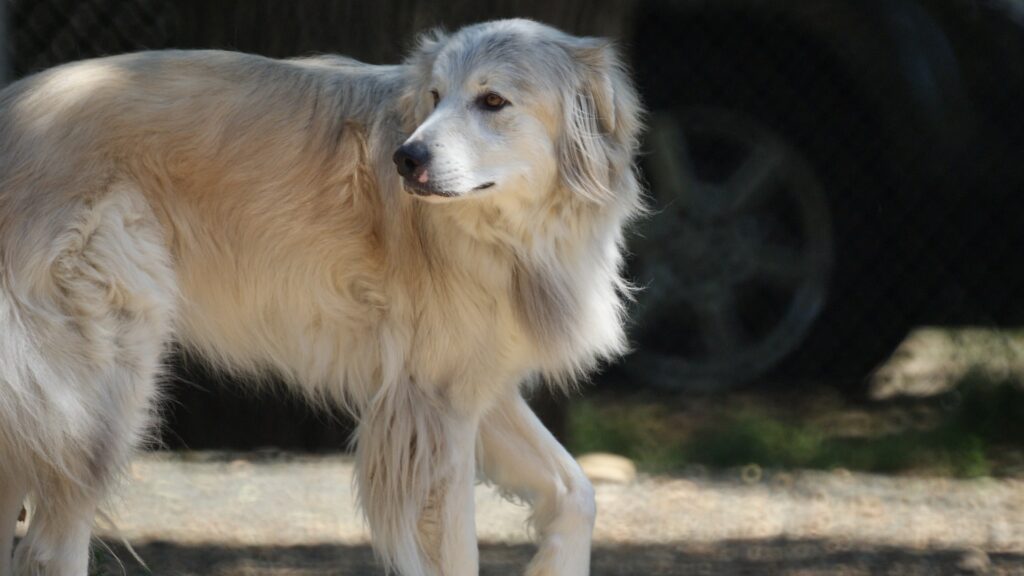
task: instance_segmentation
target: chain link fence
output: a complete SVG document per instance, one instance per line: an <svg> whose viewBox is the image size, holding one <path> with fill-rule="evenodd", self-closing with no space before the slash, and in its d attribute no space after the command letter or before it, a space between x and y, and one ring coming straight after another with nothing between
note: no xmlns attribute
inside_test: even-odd
<svg viewBox="0 0 1024 576"><path fill-rule="evenodd" d="M645 289L633 313L636 353L598 380L604 386L712 388L755 382L827 382L855 390L913 327L925 325L1016 327L1024 325L1024 227L1021 222L1024 182L1024 28L1020 1L963 2L957 0L777 2L722 0L551 2L520 0L429 2L303 1L7 0L0 18L6 25L7 59L0 63L15 78L67 61L140 49L214 47L282 57L334 51L376 63L397 62L417 32L440 24L450 29L492 17L527 16L578 33L621 38L651 114L642 163L655 213L632 233L630 273ZM201 386L182 389L179 402L192 412L170 414L171 444L200 444L229 403L238 427L265 432L255 442L279 443L314 448L345 434L344 425L325 433L323 423L300 408L230 400L211 391L215 377L190 364L182 373Z"/></svg>
<svg viewBox="0 0 1024 576"><path fill-rule="evenodd" d="M8 50L8 26L7 17L8 7L6 3L0 2L0 86L5 85L9 80L10 76Z"/></svg>
<svg viewBox="0 0 1024 576"><path fill-rule="evenodd" d="M8 18L7 47L10 61L8 65L15 76L19 77L57 64L80 59L144 49L157 49L171 47L181 38L183 12L180 4L155 0L112 0L50 1L14 0L6 3Z"/></svg>

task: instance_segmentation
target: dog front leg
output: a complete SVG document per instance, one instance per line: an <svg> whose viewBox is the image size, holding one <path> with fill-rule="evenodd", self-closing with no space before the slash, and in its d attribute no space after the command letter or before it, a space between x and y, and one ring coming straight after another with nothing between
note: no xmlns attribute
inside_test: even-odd
<svg viewBox="0 0 1024 576"><path fill-rule="evenodd" d="M474 490L476 475L475 448L477 432L476 422L452 423L448 437L447 460L442 466L431 490L427 505L419 521L418 534L433 564L440 567L439 574L457 576L478 574L478 548L476 536Z"/></svg>
<svg viewBox="0 0 1024 576"><path fill-rule="evenodd" d="M591 540L596 513L593 488L576 462L543 425L522 398L517 394L504 400L482 419L480 430L480 456L484 474L501 488L530 502L533 507L532 521L540 538L539 550L527 569L528 576L582 576L589 573Z"/></svg>
<svg viewBox="0 0 1024 576"><path fill-rule="evenodd" d="M474 513L475 446L478 416L462 414L410 381L382 388L363 415L357 432L357 483L360 502L369 524L375 548L389 567L396 569L404 576L474 576L479 572Z"/></svg>

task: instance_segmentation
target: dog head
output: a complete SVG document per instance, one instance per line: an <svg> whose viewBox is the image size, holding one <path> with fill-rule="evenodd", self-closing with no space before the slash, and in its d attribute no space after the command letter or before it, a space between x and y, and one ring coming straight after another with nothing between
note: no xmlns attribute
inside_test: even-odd
<svg viewBox="0 0 1024 576"><path fill-rule="evenodd" d="M427 33L404 65L408 79L400 104L410 135L392 157L407 191L430 201L454 201L510 192L541 195L560 188L599 204L615 200L621 194L634 196L622 199L632 204L638 192L632 165L641 124L639 100L613 45L604 39L574 37L533 21L516 19L491 22L468 27L449 37L439 32Z"/></svg>

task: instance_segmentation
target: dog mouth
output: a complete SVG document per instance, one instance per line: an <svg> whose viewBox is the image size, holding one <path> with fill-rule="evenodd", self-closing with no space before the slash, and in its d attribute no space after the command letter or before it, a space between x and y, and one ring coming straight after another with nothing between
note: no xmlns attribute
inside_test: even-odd
<svg viewBox="0 0 1024 576"><path fill-rule="evenodd" d="M405 178L403 180L403 186L408 193L422 197L434 197L451 198L466 195L458 192L436 188L430 182L422 183ZM489 181L474 187L469 191L472 192L489 189L495 186L495 182Z"/></svg>
<svg viewBox="0 0 1024 576"><path fill-rule="evenodd" d="M439 189L428 183L420 183L407 179L403 179L403 185L406 191L417 196L426 197L435 196L447 198L453 197L459 195L451 191Z"/></svg>

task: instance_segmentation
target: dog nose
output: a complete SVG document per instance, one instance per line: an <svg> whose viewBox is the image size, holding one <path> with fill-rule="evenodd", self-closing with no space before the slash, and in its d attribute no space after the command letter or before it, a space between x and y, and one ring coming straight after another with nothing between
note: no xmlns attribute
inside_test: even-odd
<svg viewBox="0 0 1024 576"><path fill-rule="evenodd" d="M431 159L431 155L427 146L421 141L415 141L406 144L398 148L393 157L394 162L400 175L407 178L414 177L420 168L424 167Z"/></svg>

